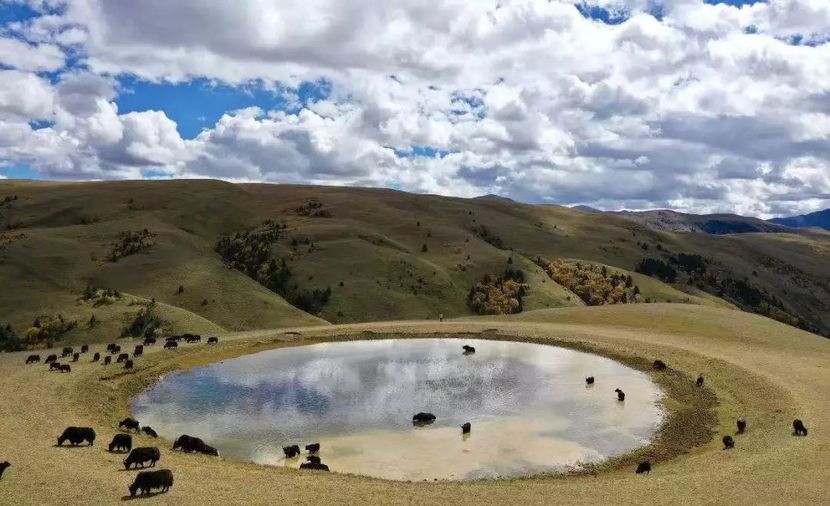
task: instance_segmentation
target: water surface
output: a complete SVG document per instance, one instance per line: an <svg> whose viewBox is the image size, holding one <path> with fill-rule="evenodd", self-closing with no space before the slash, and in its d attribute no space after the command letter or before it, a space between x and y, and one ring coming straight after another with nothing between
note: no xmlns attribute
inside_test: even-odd
<svg viewBox="0 0 830 506"><path fill-rule="evenodd" d="M443 339L403 339L342 342L277 349L250 355L167 376L134 399L132 407L136 418L171 440L183 433L198 436L219 449L222 456L265 464L298 467L304 458L284 459L281 446L321 442L320 458L333 470L399 480L470 479L516 476L561 471L581 463L600 461L646 444L661 423L660 391L645 374L600 356L544 345L502 341ZM413 427L411 417L420 410L436 414L436 423L425 427ZM476 354L462 355L461 344L476 346ZM472 422L472 433L463 437L459 425ZM626 391L625 403L616 401L615 387ZM589 388L583 378L594 375L597 383Z"/></svg>

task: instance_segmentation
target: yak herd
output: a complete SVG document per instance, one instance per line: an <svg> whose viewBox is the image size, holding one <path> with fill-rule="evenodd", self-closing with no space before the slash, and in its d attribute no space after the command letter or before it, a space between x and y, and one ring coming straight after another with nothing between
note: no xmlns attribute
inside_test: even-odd
<svg viewBox="0 0 830 506"><path fill-rule="evenodd" d="M125 470L154 467L161 458L161 452L158 447L133 447L130 431L157 438L158 434L149 426L141 426L136 419L126 418L118 424L118 429L122 431L114 436L108 447L109 452L127 453L123 463ZM140 471L129 488L130 496L150 494L154 488L166 493L174 482L172 470ZM144 347L156 344L156 339L151 337L145 339L143 344L134 347L132 359L128 353L122 353L119 344L110 343L106 349L110 356L104 357L104 366L112 363L111 357L117 355L116 363L124 363L125 369L132 369L134 359L143 355ZM96 434L92 428L71 426L65 429L57 439L57 447L67 442L74 447L83 444L94 446ZM218 450L197 437L184 434L175 440L172 449L187 453L199 453L211 456L219 456ZM300 465L300 469L329 471L329 467L322 462L318 454L322 445L318 443L312 443L305 446L307 452L306 461ZM201 336L192 333L166 338L164 349L177 349L179 341L183 340L187 343L201 343ZM50 371L71 372L71 365L59 363L57 354L50 354L45 359ZM420 412L412 416L412 423L417 426L431 425L437 418L433 413ZM83 345L77 353L72 347L63 347L61 358L71 357L72 362L78 362L81 354L89 353L89 345ZM792 424L794 436L807 436L807 429L801 419L795 419ZM294 458L301 455L300 445L292 444L282 448L286 458ZM635 474L649 474L652 468L650 461L643 461L636 466ZM742 417L736 420L737 435L746 433L748 422ZM735 439L730 435L724 435L722 441L725 450L735 449ZM667 365L661 360L655 360L651 366L657 371L667 370ZM26 364L41 363L41 355L33 354L26 357ZM625 402L625 393L618 387L615 391L618 402ZM471 433L471 422L466 422L461 427L463 436ZM464 355L475 354L475 348L465 344L462 348ZM0 462L0 480L11 463ZM592 387L596 381L594 376L585 377L586 386ZM702 387L705 381L701 373L695 381L696 387ZM207 344L218 344L218 337L209 337ZM91 362L99 362L102 356L96 352Z"/></svg>

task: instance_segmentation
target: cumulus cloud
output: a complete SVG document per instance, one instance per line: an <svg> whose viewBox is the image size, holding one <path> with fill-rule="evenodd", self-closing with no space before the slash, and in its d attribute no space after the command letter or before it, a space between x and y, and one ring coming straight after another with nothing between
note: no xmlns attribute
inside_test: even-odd
<svg viewBox="0 0 830 506"><path fill-rule="evenodd" d="M0 157L26 162L48 175L68 177L139 177L148 168L178 177L200 176L242 180L374 185L465 196L494 192L533 202L584 203L606 208L672 207L697 212L732 211L761 215L810 211L830 203L830 2L823 0L771 0L738 7L695 0L513 0L488 1L252 0L239 2L92 0L53 1L32 3L43 15L7 26L0 42L0 61L8 67L0 81ZM119 114L115 103L120 75L173 84L199 77L239 86L257 82L282 91L292 106L284 110L249 109L228 112L194 139L183 139L163 110ZM332 85L323 98L301 102L293 87L322 78ZM49 82L42 72L60 69L69 54L82 63ZM609 23L583 15L589 9L605 13Z"/></svg>

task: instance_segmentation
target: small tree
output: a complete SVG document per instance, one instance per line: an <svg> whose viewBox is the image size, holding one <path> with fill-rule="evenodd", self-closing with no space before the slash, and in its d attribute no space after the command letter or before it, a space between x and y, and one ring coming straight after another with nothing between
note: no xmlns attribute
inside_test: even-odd
<svg viewBox="0 0 830 506"><path fill-rule="evenodd" d="M178 294L182 294L184 292L184 288L183 285L179 285L179 286L176 293Z"/></svg>
<svg viewBox="0 0 830 506"><path fill-rule="evenodd" d="M21 341L10 324L6 323L5 325L0 324L0 351L5 351L9 352L18 351L24 349L23 343Z"/></svg>
<svg viewBox="0 0 830 506"><path fill-rule="evenodd" d="M423 253L427 252L428 251L428 247L426 243L425 242L422 246L421 251Z"/></svg>

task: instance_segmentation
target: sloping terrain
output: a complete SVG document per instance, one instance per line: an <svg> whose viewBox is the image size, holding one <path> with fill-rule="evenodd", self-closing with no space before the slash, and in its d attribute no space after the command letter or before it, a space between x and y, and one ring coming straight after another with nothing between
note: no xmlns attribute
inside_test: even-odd
<svg viewBox="0 0 830 506"><path fill-rule="evenodd" d="M824 334L830 329L830 236L808 232L732 234L722 235L659 231L617 215L588 213L557 206L533 206L495 198L460 199L376 189L228 183L216 181L178 180L75 183L0 181L0 305L0 326L7 321L18 336L24 336L37 318L58 315L77 324L59 339L95 341L116 338L144 306L129 301L156 301L156 312L164 309L165 331L186 332L205 324L229 331L305 325L400 319L431 319L475 314L468 303L469 290L488 276L495 279L509 269L523 271L523 289L522 311L586 304L582 299L550 278L539 266L539 260L569 259L594 263L633 277L642 302L677 302L736 307L772 316ZM702 255L708 277L681 274L668 281L634 272L645 258L672 264L679 253ZM89 284L125 294L125 299L98 307L81 299ZM216 246L221 237L228 237L234 245L221 255ZM230 255L236 255L238 269L230 269ZM97 325L87 324L94 314Z"/></svg>
<svg viewBox="0 0 830 506"><path fill-rule="evenodd" d="M640 212L624 211L611 213L642 224L653 230L683 232L695 232L713 234L729 234L758 232L771 233L793 233L788 223L781 223L773 220L765 221L758 218L727 214L694 215L668 210L654 210Z"/></svg>
<svg viewBox="0 0 830 506"><path fill-rule="evenodd" d="M769 222L790 227L798 228L811 227L816 227L827 230L830 230L830 209L820 211L803 215L788 217L775 218L768 220Z"/></svg>

